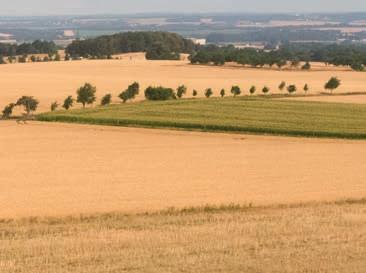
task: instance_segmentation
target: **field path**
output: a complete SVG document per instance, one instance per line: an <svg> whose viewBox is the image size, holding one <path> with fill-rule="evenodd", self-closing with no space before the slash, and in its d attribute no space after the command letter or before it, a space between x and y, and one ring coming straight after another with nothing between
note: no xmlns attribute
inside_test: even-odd
<svg viewBox="0 0 366 273"><path fill-rule="evenodd" d="M124 211L129 212L153 210L174 206L187 206L191 205L252 202L256 204L286 203L317 200L329 200L352 197L357 198L366 196L366 141L352 141L240 135L113 127L33 122L27 125L18 125L13 121L0 121L0 218L39 215L57 215L114 211Z"/></svg>

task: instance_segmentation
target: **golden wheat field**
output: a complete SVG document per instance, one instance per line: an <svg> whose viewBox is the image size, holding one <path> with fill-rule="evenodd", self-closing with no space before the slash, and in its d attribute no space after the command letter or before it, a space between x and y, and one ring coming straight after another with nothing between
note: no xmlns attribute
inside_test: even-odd
<svg viewBox="0 0 366 273"><path fill-rule="evenodd" d="M164 272L188 272L217 273L221 272L284 273L364 273L366 269L366 217L365 200L324 204L311 204L282 207L250 208L234 206L218 207L208 207L183 210L168 210L153 214L127 215L115 213L74 217L53 218L34 218L0 221L0 272L5 273L56 273L73 272L77 273Z"/></svg>
<svg viewBox="0 0 366 273"><path fill-rule="evenodd" d="M361 72L354 72L344 69L314 65L314 71L307 72L301 71L284 71L264 69L253 69L227 65L223 67L205 66L197 66L191 65L186 61L147 61L142 54L119 55L120 60L90 60L66 62L11 64L0 66L0 84L1 88L0 95L0 109L20 96L27 95L35 96L40 102L39 111L48 111L51 103L57 100L60 104L67 95L75 95L76 89L86 82L90 82L98 87L97 94L99 98L107 93L112 93L116 102L118 101L117 95L134 81L138 81L142 88L152 85L162 85L175 88L183 83L189 88L188 97L194 88L202 96L205 89L209 87L213 88L215 95L219 95L219 91L223 88L229 89L233 85L240 85L246 94L251 86L256 84L258 91L265 85L271 88L271 92L279 92L277 88L281 81L285 81L289 84L296 84L300 89L307 83L310 87L310 93L322 92L324 84L331 76L338 76L342 81L342 85L337 92L360 92L364 91L366 84L365 74ZM142 91L139 98L143 98Z"/></svg>
<svg viewBox="0 0 366 273"><path fill-rule="evenodd" d="M0 126L0 189L0 215L4 217L51 216L112 211L139 212L163 209L170 206L181 207L208 204L251 203L259 205L281 203L294 203L304 201L324 201L345 198L363 198L366 194L366 173L362 170L366 169L366 141L352 141L226 134L189 132L65 124L32 122L27 125L19 125L12 121L1 121Z"/></svg>

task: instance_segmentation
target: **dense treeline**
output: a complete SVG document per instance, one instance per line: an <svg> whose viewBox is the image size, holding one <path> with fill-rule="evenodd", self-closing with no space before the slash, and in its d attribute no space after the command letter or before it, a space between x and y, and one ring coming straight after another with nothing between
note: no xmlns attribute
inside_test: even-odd
<svg viewBox="0 0 366 273"><path fill-rule="evenodd" d="M37 40L31 43L23 43L18 45L16 44L4 44L0 43L0 55L3 56L27 55L32 54L47 54L52 55L56 54L57 50L57 47L54 42L50 41L45 41Z"/></svg>
<svg viewBox="0 0 366 273"><path fill-rule="evenodd" d="M300 61L307 62L316 61L328 64L349 66L356 70L363 71L366 64L366 45L333 44L329 45L315 44L289 44L281 47L277 50L261 50L250 48L238 49L233 46L219 47L211 45L200 48L196 53L192 54L190 58L192 63L197 63L204 64L213 63L217 65L222 65L226 62L234 62L245 65L249 65L255 67L261 67L265 65L271 66L276 65L280 68L290 62L294 66L298 66ZM301 68L307 69L311 68L308 63Z"/></svg>
<svg viewBox="0 0 366 273"><path fill-rule="evenodd" d="M84 40L76 40L66 48L66 53L72 56L93 57L102 57L109 56L113 54L127 53L130 52L148 52L147 57L151 59L162 59L167 58L171 59L176 58L177 54L182 53L191 53L194 49L194 45L192 41L185 39L178 34L165 32L128 32L111 35L101 36L96 38Z"/></svg>

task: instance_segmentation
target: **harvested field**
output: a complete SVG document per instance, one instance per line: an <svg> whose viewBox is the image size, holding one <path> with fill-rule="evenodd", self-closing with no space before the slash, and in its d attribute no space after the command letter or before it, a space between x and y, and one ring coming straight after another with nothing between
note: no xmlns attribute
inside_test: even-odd
<svg viewBox="0 0 366 273"><path fill-rule="evenodd" d="M360 94L362 95L341 95L321 96L314 96L302 97L284 98L282 99L301 101L308 101L321 102L342 103L343 103L366 104L366 94L364 95Z"/></svg>
<svg viewBox="0 0 366 273"><path fill-rule="evenodd" d="M60 103L67 95L75 95L77 88L86 82L90 82L98 87L97 94L99 98L110 91L114 96L114 100L118 102L117 95L134 81L139 81L143 89L149 85L163 85L174 88L183 83L189 87L188 95L192 94L192 89L197 89L200 96L203 96L203 90L209 87L213 88L216 97L222 87L228 89L233 85L240 85L247 95L251 85L256 85L259 89L267 85L275 92L279 92L277 87L281 81L302 86L307 82L310 87L310 92L314 93L322 91L324 83L332 76L338 76L342 81L342 85L338 92L356 92L365 91L366 81L365 73L359 72L333 70L326 67L324 71L284 71L233 67L229 66L220 67L208 66L193 66L184 61L147 61L135 54L130 58L124 58L120 60L91 60L66 62L33 63L4 65L0 66L0 83L1 87L0 96L0 109L20 96L25 95L33 95L41 101L39 111L48 111L51 103L57 99ZM142 93L139 98L143 97Z"/></svg>
<svg viewBox="0 0 366 273"><path fill-rule="evenodd" d="M297 273L350 273L364 273L366 269L366 219L365 200L356 203L314 204L292 207L245 208L233 207L194 209L183 211L169 211L148 215L135 215L111 214L61 218L35 218L11 221L0 221L0 272L5 273L54 273L73 272L77 273L148 272L195 272L210 273L214 272Z"/></svg>
<svg viewBox="0 0 366 273"><path fill-rule="evenodd" d="M255 204L296 203L303 201L333 200L341 198L360 198L366 195L366 141L353 141L254 136L141 129L65 124L31 122L27 125L18 125L13 121L0 121L0 189L0 218L48 215L55 216L59 215L116 211L133 212L162 209L171 206L182 207L206 204L247 203L251 202Z"/></svg>

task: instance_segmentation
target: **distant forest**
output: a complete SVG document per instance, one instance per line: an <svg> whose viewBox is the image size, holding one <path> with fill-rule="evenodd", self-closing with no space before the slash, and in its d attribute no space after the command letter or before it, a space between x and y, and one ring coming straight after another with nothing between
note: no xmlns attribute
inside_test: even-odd
<svg viewBox="0 0 366 273"><path fill-rule="evenodd" d="M66 48L66 53L71 56L88 57L94 57L101 58L115 54L134 52L147 52L146 56L149 59L178 59L180 53L192 53L195 48L195 46L192 41L185 39L178 34L165 32L128 32L111 35L102 36L95 38L75 41Z"/></svg>
<svg viewBox="0 0 366 273"><path fill-rule="evenodd" d="M35 41L31 43L23 43L19 45L15 44L10 44L0 43L0 56L14 56L19 55L40 54L47 54L52 55L56 54L57 50L57 47L54 42L35 40L37 41Z"/></svg>
<svg viewBox="0 0 366 273"><path fill-rule="evenodd" d="M189 57L193 64L207 64L212 63L218 65L222 65L226 62L235 62L244 65L249 65L255 67L261 67L265 65L271 66L276 65L280 68L290 62L294 66L298 66L300 62L323 62L327 64L350 66L353 70L364 71L366 64L366 45L356 44L332 44L328 45L313 43L315 44L289 44L281 46L279 50L259 50L251 48L238 49L233 46L220 47L212 45L202 47L196 52ZM309 63L302 68L309 69Z"/></svg>

